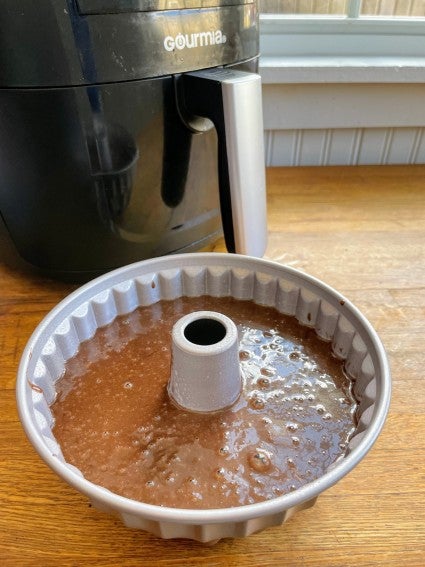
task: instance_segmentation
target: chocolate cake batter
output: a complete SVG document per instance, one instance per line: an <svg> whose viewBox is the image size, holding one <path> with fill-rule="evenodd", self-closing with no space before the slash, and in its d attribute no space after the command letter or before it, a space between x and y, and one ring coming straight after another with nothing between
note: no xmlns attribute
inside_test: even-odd
<svg viewBox="0 0 425 567"><path fill-rule="evenodd" d="M273 309L234 299L201 297L162 301L118 318L80 346L79 352L67 364L64 374L56 384L57 396L51 408L55 421L54 433L68 462L79 468L87 479L123 496L148 503L179 508L217 508L244 505L269 499L295 489L321 476L344 451L355 427L354 416L356 403L351 392L351 382L343 372L343 363L332 355L330 345L319 339L313 330L300 326L294 318L287 317ZM168 397L166 387L170 372L171 329L174 323L185 314L199 310L214 310L229 316L237 324L240 341L240 356L244 385L240 398L231 408L212 414L197 414L175 407Z"/></svg>

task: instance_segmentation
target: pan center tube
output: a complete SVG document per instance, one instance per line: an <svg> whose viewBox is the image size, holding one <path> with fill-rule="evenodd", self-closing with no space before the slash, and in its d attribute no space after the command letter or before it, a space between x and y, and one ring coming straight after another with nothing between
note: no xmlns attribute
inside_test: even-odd
<svg viewBox="0 0 425 567"><path fill-rule="evenodd" d="M178 320L175 324L172 331L172 350L171 373L168 385L168 393L171 399L180 407L186 410L205 413L218 411L230 407L239 397L242 387L242 380L239 359L239 347L237 327L232 320L223 314L211 311L198 311L187 315Z"/></svg>

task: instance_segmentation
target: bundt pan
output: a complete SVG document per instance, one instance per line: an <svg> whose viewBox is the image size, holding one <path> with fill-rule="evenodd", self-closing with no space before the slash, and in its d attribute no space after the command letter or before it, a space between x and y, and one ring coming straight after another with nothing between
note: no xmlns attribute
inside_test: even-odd
<svg viewBox="0 0 425 567"><path fill-rule="evenodd" d="M30 441L40 456L63 480L88 497L96 508L118 515L126 526L145 530L162 538L188 538L203 542L211 542L227 537L244 537L267 527L279 525L299 510L313 505L318 495L333 485L355 467L372 447L384 424L390 400L390 371L384 348L370 323L345 297L323 283L294 269L266 260L235 255L211 253L198 253L170 256L136 263L113 271L96 279L77 290L56 306L36 328L25 349L19 366L17 382L17 402L21 422ZM55 383L63 373L65 364L78 350L80 343L92 337L98 328L108 324L117 316L129 313L138 307L152 304L162 299L172 300L182 296L202 296L216 297L229 296L239 299L251 300L260 305L275 307L279 312L296 317L301 324L315 329L319 336L330 343L336 356L344 360L345 368L353 383L353 391L358 403L356 419L357 426L346 451L321 477L292 492L259 503L236 507L204 510L176 509L142 503L118 495L85 479L79 470L66 462L52 432L53 420L49 407L55 397Z"/></svg>

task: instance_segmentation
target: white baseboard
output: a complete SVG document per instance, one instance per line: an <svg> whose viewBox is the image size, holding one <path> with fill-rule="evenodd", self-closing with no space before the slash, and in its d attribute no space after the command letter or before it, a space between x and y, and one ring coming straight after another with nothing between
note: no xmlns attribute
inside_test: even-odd
<svg viewBox="0 0 425 567"><path fill-rule="evenodd" d="M389 164L425 164L425 136L423 127L399 128L389 127L387 128L343 128L309 129L265 130L265 136L266 166L307 166Z"/></svg>

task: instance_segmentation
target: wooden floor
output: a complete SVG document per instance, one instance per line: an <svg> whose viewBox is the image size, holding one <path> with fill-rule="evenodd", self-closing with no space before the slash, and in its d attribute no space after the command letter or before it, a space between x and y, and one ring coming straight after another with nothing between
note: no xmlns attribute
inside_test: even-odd
<svg viewBox="0 0 425 567"><path fill-rule="evenodd" d="M425 166L395 167L278 168L268 170L269 225L270 233L267 257L307 272L323 280L343 293L356 304L371 321L382 338L390 358L393 376L393 399L387 424L373 449L359 466L335 486L320 497L315 507L298 514L286 524L240 540L224 540L212 547L186 541L163 541L145 533L127 529L117 520L91 508L85 498L63 483L42 463L26 439L18 420L14 397L15 374L21 353L34 327L55 304L72 290L74 286L23 274L0 265L0 565L4 566L121 565L262 567L271 566L421 566L425 564L425 276Z"/></svg>

